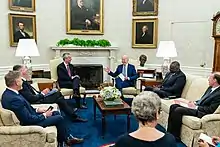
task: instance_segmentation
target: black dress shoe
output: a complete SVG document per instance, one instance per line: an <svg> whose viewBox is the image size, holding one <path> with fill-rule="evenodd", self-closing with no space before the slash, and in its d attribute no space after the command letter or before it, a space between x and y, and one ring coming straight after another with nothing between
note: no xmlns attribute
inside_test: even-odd
<svg viewBox="0 0 220 147"><path fill-rule="evenodd" d="M74 144L78 144L83 142L84 140L81 138L71 137L73 138L69 138L66 142L67 145L70 146Z"/></svg>
<svg viewBox="0 0 220 147"><path fill-rule="evenodd" d="M81 109L86 109L88 108L84 105L82 105L78 108Z"/></svg>
<svg viewBox="0 0 220 147"><path fill-rule="evenodd" d="M78 117L74 119L74 122L87 122L89 120L85 119L81 118L82 117Z"/></svg>
<svg viewBox="0 0 220 147"><path fill-rule="evenodd" d="M73 113L75 113L78 109L79 108L73 108Z"/></svg>

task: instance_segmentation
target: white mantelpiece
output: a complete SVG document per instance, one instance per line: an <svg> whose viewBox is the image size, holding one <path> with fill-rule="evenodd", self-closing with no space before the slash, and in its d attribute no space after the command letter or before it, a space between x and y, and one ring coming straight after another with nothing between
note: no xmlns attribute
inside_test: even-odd
<svg viewBox="0 0 220 147"><path fill-rule="evenodd" d="M52 50L55 50L56 54L55 58L59 58L61 57L63 53L67 52L71 54L72 58L72 63L75 64L100 64L104 66L102 67L108 67L113 70L115 69L114 65L116 58L116 52L118 49L118 47L85 47L70 46L66 47L51 47ZM105 73L104 72L103 81L109 80L109 76Z"/></svg>

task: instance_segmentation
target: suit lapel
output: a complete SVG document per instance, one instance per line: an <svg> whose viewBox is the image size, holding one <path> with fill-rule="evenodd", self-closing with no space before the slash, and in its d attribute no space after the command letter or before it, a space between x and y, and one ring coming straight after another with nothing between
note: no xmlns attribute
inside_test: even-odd
<svg viewBox="0 0 220 147"><path fill-rule="evenodd" d="M219 87L216 89L208 95L207 95L205 99L204 97L204 99L201 103L201 104L205 105L203 104L207 103L211 101L214 96L215 98L215 94L220 91L220 87ZM207 89L207 91L206 94L208 91ZM210 88L211 90L211 87Z"/></svg>

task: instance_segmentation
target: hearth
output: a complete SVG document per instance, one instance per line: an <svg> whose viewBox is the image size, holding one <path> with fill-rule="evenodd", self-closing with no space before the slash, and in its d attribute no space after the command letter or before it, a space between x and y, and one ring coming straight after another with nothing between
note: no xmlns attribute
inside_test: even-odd
<svg viewBox="0 0 220 147"><path fill-rule="evenodd" d="M74 69L77 75L78 74L80 77L81 86L86 88L87 90L91 90L98 89L98 87L99 87L102 82L103 84L103 66L100 64L74 64Z"/></svg>

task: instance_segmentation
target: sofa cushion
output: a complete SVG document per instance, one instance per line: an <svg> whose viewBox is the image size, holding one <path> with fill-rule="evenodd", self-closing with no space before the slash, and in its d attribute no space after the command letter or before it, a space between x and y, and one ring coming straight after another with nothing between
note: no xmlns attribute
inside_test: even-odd
<svg viewBox="0 0 220 147"><path fill-rule="evenodd" d="M170 106L175 103L174 102L173 100L167 100L161 99L161 105L162 111L167 112L165 113L169 113Z"/></svg>
<svg viewBox="0 0 220 147"><path fill-rule="evenodd" d="M191 116L183 116L182 121L182 123L192 129L197 130L201 128L202 122L201 124L201 119L197 117Z"/></svg>
<svg viewBox="0 0 220 147"><path fill-rule="evenodd" d="M61 91L62 95L66 96L71 95L73 94L73 90L71 89L65 88L61 88L60 93ZM80 87L80 94L84 94L86 90L84 87Z"/></svg>
<svg viewBox="0 0 220 147"><path fill-rule="evenodd" d="M198 76L191 75L187 74L186 77L186 83L182 92L181 97L185 98L188 91L194 79L198 78Z"/></svg>
<svg viewBox="0 0 220 147"><path fill-rule="evenodd" d="M35 108L46 108L46 109L50 107L51 106L52 106L54 111L59 111L59 107L58 104L54 103L52 104L32 104L32 107Z"/></svg>
<svg viewBox="0 0 220 147"><path fill-rule="evenodd" d="M204 78L198 78L194 79L192 83L189 87L189 89L187 93L186 94L185 100L186 99L190 101L194 101L200 99L201 97L204 93L208 87L208 79Z"/></svg>
<svg viewBox="0 0 220 147"><path fill-rule="evenodd" d="M15 126L19 125L20 122L19 121L15 115L12 111L6 109L0 108L0 113L2 124L0 124L0 125L7 126Z"/></svg>
<svg viewBox="0 0 220 147"><path fill-rule="evenodd" d="M134 87L126 87L128 88L123 88L122 91L123 94L128 95L136 95L137 93L137 89Z"/></svg>

